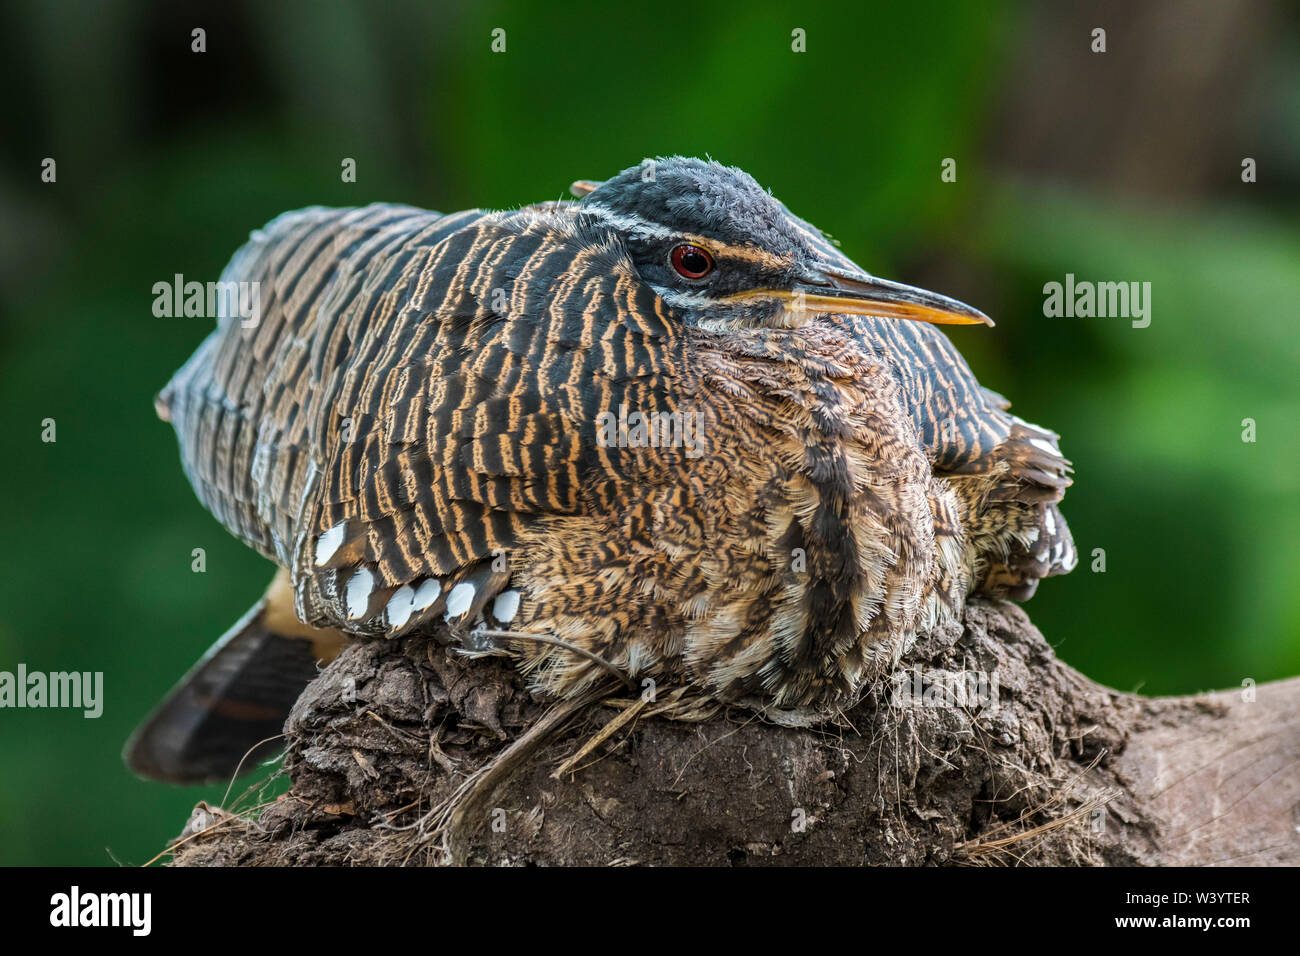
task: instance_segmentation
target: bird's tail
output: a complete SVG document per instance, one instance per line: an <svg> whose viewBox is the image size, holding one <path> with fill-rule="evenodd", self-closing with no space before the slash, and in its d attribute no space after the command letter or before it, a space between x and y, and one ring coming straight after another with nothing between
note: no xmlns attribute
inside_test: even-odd
<svg viewBox="0 0 1300 956"><path fill-rule="evenodd" d="M1024 527L1018 534L1006 534L1001 540L1002 550L1000 555L991 555L982 580L974 590L1020 602L1032 598L1042 578L1069 573L1077 564L1078 556L1069 527L1055 503L1047 502L1036 505L1023 505L1008 503L1003 506L1003 518L1011 528L1018 522ZM1011 515L1013 509L1019 514Z"/></svg>
<svg viewBox="0 0 1300 956"><path fill-rule="evenodd" d="M1005 433L991 452L962 464L949 475L949 482L963 504L963 524L973 561L971 592L1024 602L1033 596L1041 579L1070 572L1079 559L1068 525L1058 506L1071 482L1071 463L1061 454L1056 433L1012 416L1003 409L990 413L988 420Z"/></svg>
<svg viewBox="0 0 1300 956"><path fill-rule="evenodd" d="M183 678L132 735L123 754L129 768L141 777L178 783L196 783L227 779L249 770L278 751L285 720L301 692L318 673L318 664L336 656L344 638L337 631L308 628L295 618L286 572L279 572L264 597L230 628Z"/></svg>

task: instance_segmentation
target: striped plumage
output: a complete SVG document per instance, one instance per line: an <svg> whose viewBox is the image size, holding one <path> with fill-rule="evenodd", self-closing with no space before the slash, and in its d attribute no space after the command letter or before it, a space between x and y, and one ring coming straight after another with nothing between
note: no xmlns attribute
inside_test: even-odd
<svg viewBox="0 0 1300 956"><path fill-rule="evenodd" d="M900 386L904 405L930 463L961 502L965 575L972 592L1023 600L1031 598L1041 578L1073 571L1077 557L1069 527L1057 507L1070 483L1071 464L1060 452L1058 434L1009 413L1010 401L980 385L949 339L930 323L894 322L862 314L831 314L826 319L850 330L860 348L886 365ZM814 227L781 208L801 228L819 255L854 269L855 265Z"/></svg>
<svg viewBox="0 0 1300 956"><path fill-rule="evenodd" d="M444 635L469 651L508 650L543 693L572 696L607 678L596 657L631 677L690 683L711 697L781 706L834 707L890 666L917 632L958 613L971 590L1027 596L1040 577L1070 569L1075 554L1056 504L1070 480L1052 434L1010 417L998 396L981 388L947 339L926 323L826 311L826 295L867 298L892 314L951 322L983 317L958 303L870 278L739 170L677 158L663 161L650 181L638 166L573 202L443 215L403 206L300 210L274 219L234 256L221 280L260 283L260 321L225 318L159 396L159 412L177 428L185 470L204 505L234 534L288 571L296 620L334 634L390 637L422 630ZM132 764L150 774L186 778L183 742ZM707 249L711 273L699 281L671 271L682 242ZM635 415L669 429L667 444L642 442ZM160 730L158 718L137 737L137 756ZM589 652L587 656L526 635L546 635ZM517 636L484 637L483 625Z"/></svg>

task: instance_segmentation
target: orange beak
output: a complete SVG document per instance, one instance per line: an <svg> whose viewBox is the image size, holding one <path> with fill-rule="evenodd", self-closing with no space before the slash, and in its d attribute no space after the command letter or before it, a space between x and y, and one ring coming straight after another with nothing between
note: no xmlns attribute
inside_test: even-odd
<svg viewBox="0 0 1300 956"><path fill-rule="evenodd" d="M844 270L838 266L822 265L805 277L793 291L781 296L788 299L790 310L811 313L840 313L899 318L937 324L969 325L974 324L995 325L987 315L957 300L918 288L872 276L864 272Z"/></svg>

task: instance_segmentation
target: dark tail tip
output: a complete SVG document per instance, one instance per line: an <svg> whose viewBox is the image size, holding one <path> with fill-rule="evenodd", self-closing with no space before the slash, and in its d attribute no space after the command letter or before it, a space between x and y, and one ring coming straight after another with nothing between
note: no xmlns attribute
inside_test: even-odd
<svg viewBox="0 0 1300 956"><path fill-rule="evenodd" d="M177 685L127 742L123 757L130 770L145 778L178 783L196 783L229 780L238 773L248 772L280 750L284 723L298 696L318 672L311 640L275 634L266 627L265 601L261 602L239 621Z"/></svg>

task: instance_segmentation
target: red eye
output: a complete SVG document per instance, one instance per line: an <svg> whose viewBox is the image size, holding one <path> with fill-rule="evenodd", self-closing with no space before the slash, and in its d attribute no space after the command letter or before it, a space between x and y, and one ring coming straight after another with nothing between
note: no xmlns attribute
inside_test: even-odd
<svg viewBox="0 0 1300 956"><path fill-rule="evenodd" d="M713 258L706 250L696 244L682 244L672 249L671 260L674 268L682 276L689 279L699 279L711 272L714 266Z"/></svg>

